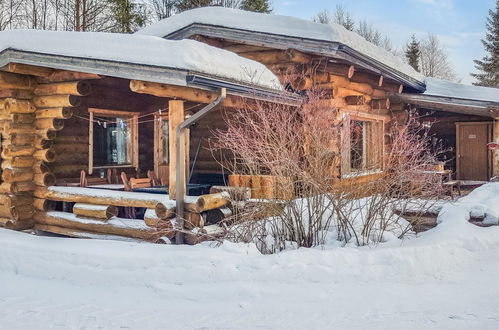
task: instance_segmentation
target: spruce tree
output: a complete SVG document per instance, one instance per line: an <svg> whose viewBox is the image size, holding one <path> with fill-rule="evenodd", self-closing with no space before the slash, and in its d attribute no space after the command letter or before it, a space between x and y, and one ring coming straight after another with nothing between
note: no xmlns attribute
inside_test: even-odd
<svg viewBox="0 0 499 330"><path fill-rule="evenodd" d="M408 62L416 71L420 71L419 67L419 63L421 54L420 47L420 42L416 39L415 35L412 35L411 40L406 46L405 53L406 59L407 57Z"/></svg>
<svg viewBox="0 0 499 330"><path fill-rule="evenodd" d="M241 3L240 8L244 10L263 13L271 13L272 11L271 5L269 0L243 0Z"/></svg>
<svg viewBox="0 0 499 330"><path fill-rule="evenodd" d="M213 5L213 1L211 0L179 0L177 4L177 8L179 12L180 12L200 7L204 7Z"/></svg>
<svg viewBox="0 0 499 330"><path fill-rule="evenodd" d="M475 64L475 68L481 73L472 73L471 76L477 79L476 85L494 87L499 88L499 0L496 0L496 6L495 10L489 10L489 16L486 23L487 30L485 38L481 40L487 53L489 53L480 60L474 60Z"/></svg>
<svg viewBox="0 0 499 330"><path fill-rule="evenodd" d="M129 0L108 0L110 5L111 13L111 19L113 20L114 24L110 30L114 32L127 33L133 33L145 24L146 15L143 9L140 5L133 2Z"/></svg>

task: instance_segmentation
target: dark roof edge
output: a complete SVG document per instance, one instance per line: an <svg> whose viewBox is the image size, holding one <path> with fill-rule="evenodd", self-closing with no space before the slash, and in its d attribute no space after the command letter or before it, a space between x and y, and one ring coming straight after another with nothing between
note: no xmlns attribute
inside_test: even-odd
<svg viewBox="0 0 499 330"><path fill-rule="evenodd" d="M248 85L222 78L208 77L207 75L180 69L141 64L77 57L39 53L13 49L6 49L0 53L0 67L4 66L12 62L73 71L79 71L127 79L134 79L180 86L188 86L208 90L213 90L219 88L221 83L225 84L229 94L264 100L279 101L283 103L295 105L301 102L296 96L286 92L276 91L253 85ZM203 85L189 83L188 77L203 77L204 81Z"/></svg>
<svg viewBox="0 0 499 330"><path fill-rule="evenodd" d="M408 93L402 93L395 96L400 99L409 103L417 101L422 101L446 104L453 104L457 106L468 106L488 108L493 107L499 107L499 102L487 101L470 99L451 97L447 96L433 95L428 95Z"/></svg>
<svg viewBox="0 0 499 330"><path fill-rule="evenodd" d="M415 79L376 60L353 49L343 44L328 41L284 35L259 32L233 28L229 28L216 25L193 23L167 35L163 36L163 38L178 40L197 34L201 34L211 37L238 40L248 44L260 45L280 49L291 48L305 52L311 52L323 56L339 57L354 63L358 63L363 67L386 76L400 82L406 86L420 92L424 92L426 88L424 82ZM258 38L248 38L249 33ZM300 42L296 42L297 38Z"/></svg>

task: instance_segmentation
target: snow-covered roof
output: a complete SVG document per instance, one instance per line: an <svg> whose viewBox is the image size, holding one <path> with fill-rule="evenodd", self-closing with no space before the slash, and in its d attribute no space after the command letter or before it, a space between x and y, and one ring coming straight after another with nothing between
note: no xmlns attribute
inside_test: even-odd
<svg viewBox="0 0 499 330"><path fill-rule="evenodd" d="M32 53L57 56L135 64L153 67L167 68L205 75L256 86L280 90L281 86L277 77L263 65L255 61L244 58L234 53L220 49L192 40L167 40L158 37L145 35L92 32L76 32L29 30L10 30L0 32L0 65L4 65L13 60L1 56L6 50L13 50Z"/></svg>
<svg viewBox="0 0 499 330"><path fill-rule="evenodd" d="M424 77L400 58L379 47L368 41L356 33L348 30L337 24L322 24L303 19L288 16L263 14L221 7L205 7L191 10L180 13L139 30L136 34L164 37L193 24L202 24L248 31L310 39L342 44L418 81L422 82Z"/></svg>
<svg viewBox="0 0 499 330"><path fill-rule="evenodd" d="M499 89L495 88L467 85L452 82L428 77L425 80L426 86L426 90L422 95L441 97L446 97L460 99L490 102L499 103Z"/></svg>

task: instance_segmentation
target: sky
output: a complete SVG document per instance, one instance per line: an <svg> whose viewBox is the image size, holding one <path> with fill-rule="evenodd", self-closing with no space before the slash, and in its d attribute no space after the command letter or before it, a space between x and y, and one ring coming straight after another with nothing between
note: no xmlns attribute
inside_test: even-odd
<svg viewBox="0 0 499 330"><path fill-rule="evenodd" d="M349 0L273 0L272 4L275 14L286 15L309 19L325 8L333 13L337 4L341 5L352 14L356 21L364 19L373 24L373 27L389 37L396 48L402 48L413 33L418 38L423 38L429 33L437 35L446 48L451 63L462 83L469 84L475 80L468 74L475 71L473 60L481 58L486 54L480 40L485 34L485 24L488 10L495 7L495 0Z"/></svg>

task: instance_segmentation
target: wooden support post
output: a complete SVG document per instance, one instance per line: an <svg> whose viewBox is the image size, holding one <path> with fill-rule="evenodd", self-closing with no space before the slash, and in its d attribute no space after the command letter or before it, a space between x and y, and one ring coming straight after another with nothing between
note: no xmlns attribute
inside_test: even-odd
<svg viewBox="0 0 499 330"><path fill-rule="evenodd" d="M176 132L178 127L184 120L184 101L180 100L169 100L169 118L168 122L169 126L169 193L170 199L175 199L176 172L178 164L176 164L176 157L177 143L182 143L181 151L185 153L185 146L184 141L177 141ZM184 157L180 158L184 160Z"/></svg>
<svg viewBox="0 0 499 330"><path fill-rule="evenodd" d="M492 177L499 176L499 149L498 151L497 149L492 151ZM491 142L499 143L499 123L497 119L493 121L493 141Z"/></svg>

